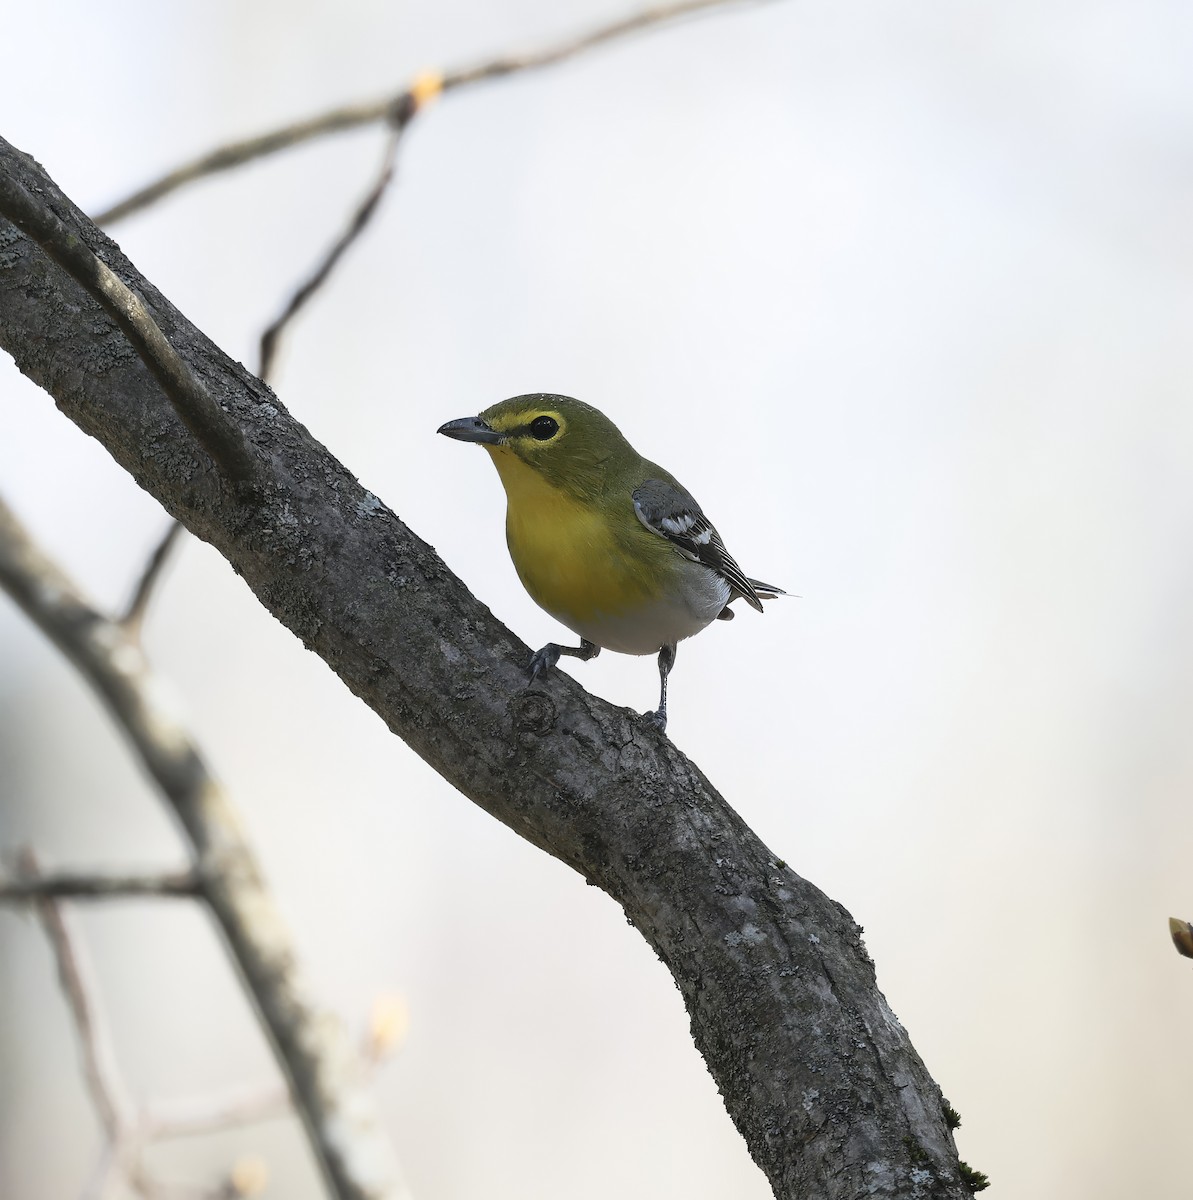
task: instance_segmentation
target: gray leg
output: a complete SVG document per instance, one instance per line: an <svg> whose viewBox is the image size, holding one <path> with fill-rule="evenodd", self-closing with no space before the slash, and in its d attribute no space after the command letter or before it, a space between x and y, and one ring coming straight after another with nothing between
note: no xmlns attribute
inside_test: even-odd
<svg viewBox="0 0 1193 1200"><path fill-rule="evenodd" d="M582 638L580 647L568 647L550 643L535 653L529 666L529 674L532 682L558 663L560 656L570 656L586 661L596 657L600 651L600 647Z"/></svg>
<svg viewBox="0 0 1193 1200"><path fill-rule="evenodd" d="M654 712L645 714L645 719L647 723L655 727L661 732L665 732L667 721L667 711L666 706L668 677L676 659L676 644L667 644L662 647L658 656L658 663L660 678L660 701L658 709Z"/></svg>

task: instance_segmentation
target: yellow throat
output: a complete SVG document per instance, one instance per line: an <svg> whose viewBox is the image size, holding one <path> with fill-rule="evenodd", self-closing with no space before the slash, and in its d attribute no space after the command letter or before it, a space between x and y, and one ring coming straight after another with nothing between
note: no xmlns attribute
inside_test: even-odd
<svg viewBox="0 0 1193 1200"><path fill-rule="evenodd" d="M635 533L649 534L632 526L621 532L598 507L583 503L555 486L505 446L486 445L507 493L506 543L521 581L535 602L570 627L603 615L619 615L643 603L651 596L631 554ZM632 498L625 498L627 512L632 515Z"/></svg>

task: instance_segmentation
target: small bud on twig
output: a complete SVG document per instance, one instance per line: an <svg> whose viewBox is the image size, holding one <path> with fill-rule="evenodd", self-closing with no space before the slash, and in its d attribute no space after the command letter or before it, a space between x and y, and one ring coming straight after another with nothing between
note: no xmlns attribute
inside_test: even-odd
<svg viewBox="0 0 1193 1200"><path fill-rule="evenodd" d="M387 993L377 997L373 1005L365 1048L366 1058L376 1064L401 1049L408 1035L410 1020L409 1006L404 996L398 993Z"/></svg>

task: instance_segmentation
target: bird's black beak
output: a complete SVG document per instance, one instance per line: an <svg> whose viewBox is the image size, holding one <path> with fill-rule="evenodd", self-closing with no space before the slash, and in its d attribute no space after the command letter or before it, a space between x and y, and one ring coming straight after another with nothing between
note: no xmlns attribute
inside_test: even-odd
<svg viewBox="0 0 1193 1200"><path fill-rule="evenodd" d="M440 426L437 432L452 439L489 445L501 444L504 440L504 436L493 429L478 417L467 417L450 421Z"/></svg>

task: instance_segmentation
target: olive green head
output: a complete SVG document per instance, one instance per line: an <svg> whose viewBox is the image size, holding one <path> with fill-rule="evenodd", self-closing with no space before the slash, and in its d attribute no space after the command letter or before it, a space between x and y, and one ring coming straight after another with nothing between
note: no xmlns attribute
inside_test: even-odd
<svg viewBox="0 0 1193 1200"><path fill-rule="evenodd" d="M601 490L612 471L635 464L638 456L613 423L594 407L572 398L553 394L528 394L507 399L481 412L478 417L448 422L437 431L456 440L474 441L487 447L500 469L509 455L539 473L551 484L573 494L592 494Z"/></svg>

